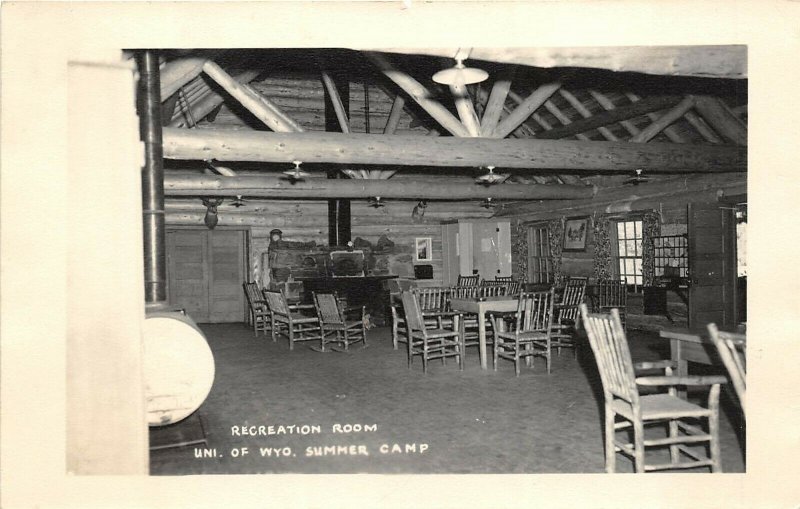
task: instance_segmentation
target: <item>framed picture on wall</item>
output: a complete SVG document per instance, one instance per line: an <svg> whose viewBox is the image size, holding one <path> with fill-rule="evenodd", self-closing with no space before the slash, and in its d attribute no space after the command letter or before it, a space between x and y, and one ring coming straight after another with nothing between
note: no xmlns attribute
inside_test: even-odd
<svg viewBox="0 0 800 509"><path fill-rule="evenodd" d="M586 217L572 218L565 219L563 249L563 251L585 251L590 219L587 215Z"/></svg>
<svg viewBox="0 0 800 509"><path fill-rule="evenodd" d="M433 261L432 250L432 237L425 237L423 238L415 238L415 261Z"/></svg>

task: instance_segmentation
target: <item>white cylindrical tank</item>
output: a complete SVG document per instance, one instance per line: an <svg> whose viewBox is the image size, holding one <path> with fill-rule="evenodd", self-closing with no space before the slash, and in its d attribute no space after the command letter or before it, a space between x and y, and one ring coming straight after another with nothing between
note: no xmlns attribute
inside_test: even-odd
<svg viewBox="0 0 800 509"><path fill-rule="evenodd" d="M211 350L204 335L191 318L179 312L161 312L148 315L144 322L143 331L144 357L144 374L147 418L149 426L161 426L178 422L187 417L199 408L209 394L214 379L215 365Z"/></svg>

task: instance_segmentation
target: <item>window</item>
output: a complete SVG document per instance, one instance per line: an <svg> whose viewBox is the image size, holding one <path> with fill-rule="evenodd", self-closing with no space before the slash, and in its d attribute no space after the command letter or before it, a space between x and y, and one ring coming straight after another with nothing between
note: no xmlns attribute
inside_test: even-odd
<svg viewBox="0 0 800 509"><path fill-rule="evenodd" d="M547 225L531 225L528 230L528 282L535 283L551 283L553 280L553 273L548 232Z"/></svg>
<svg viewBox="0 0 800 509"><path fill-rule="evenodd" d="M616 246L617 268L620 279L630 286L632 286L634 291L639 291L643 283L642 266L642 220L624 220L616 223L617 242Z"/></svg>

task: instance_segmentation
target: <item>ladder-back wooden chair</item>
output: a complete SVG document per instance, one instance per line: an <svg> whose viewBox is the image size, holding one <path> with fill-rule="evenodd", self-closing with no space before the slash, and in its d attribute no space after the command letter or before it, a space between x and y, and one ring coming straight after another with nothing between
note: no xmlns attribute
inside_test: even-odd
<svg viewBox="0 0 800 509"><path fill-rule="evenodd" d="M452 289L448 287L419 287L412 290L415 295L424 318L431 324L434 322L440 328L451 321L452 314L449 309L449 305Z"/></svg>
<svg viewBox="0 0 800 509"><path fill-rule="evenodd" d="M522 293L519 298L519 302L515 318L515 326L513 331L504 331L498 322L495 326L495 336L493 354L494 370L497 370L498 357L514 361L516 377L520 375L520 362L524 357L528 365L532 366L534 356L541 356L545 358L548 375L551 370L551 340L553 316L553 290L545 292ZM497 322L502 318L496 318Z"/></svg>
<svg viewBox="0 0 800 509"><path fill-rule="evenodd" d="M473 275L467 276L459 275L457 282L457 286L477 286L480 282L480 275Z"/></svg>
<svg viewBox="0 0 800 509"><path fill-rule="evenodd" d="M721 472L719 434L719 400L720 384L726 381L722 376L672 376L672 370L678 368L675 361L647 362L633 365L625 333L617 309L612 309L611 314L589 312L583 303L580 308L582 318L597 365L603 387L605 422L605 456L606 472L613 473L616 469L616 453L619 452L633 459L636 473L709 466L712 472ZM707 407L692 403L677 396L676 386L710 385ZM647 464L646 451L658 447L669 447L670 462ZM645 437L646 426L661 425L668 423L667 437ZM665 376L636 377L633 369L657 369L664 369ZM640 395L638 386L667 386L669 392ZM628 433L632 427L633 441L617 439L616 432L623 429ZM687 446L708 444L709 454ZM707 425L708 432L701 426L704 421Z"/></svg>
<svg viewBox="0 0 800 509"><path fill-rule="evenodd" d="M520 281L512 281L507 282L506 286L507 290L506 291L506 295L518 295L522 290L522 285Z"/></svg>
<svg viewBox="0 0 800 509"><path fill-rule="evenodd" d="M325 352L327 343L337 343L342 345L344 350L348 350L350 345L359 342L363 342L363 346L367 347L366 326L366 313L365 306L360 309L361 313L354 319L347 320L345 311L336 295L332 293L312 293L320 326L320 351Z"/></svg>
<svg viewBox="0 0 800 509"><path fill-rule="evenodd" d="M729 374L733 386L741 405L743 411L746 415L746 336L743 334L719 331L715 323L711 323L707 326L711 340L715 345L721 359Z"/></svg>
<svg viewBox="0 0 800 509"><path fill-rule="evenodd" d="M611 309L618 309L623 328L627 331L626 323L627 309L627 285L622 280L605 280L598 283L597 290L598 307L596 311L606 313L610 313Z"/></svg>
<svg viewBox="0 0 800 509"><path fill-rule="evenodd" d="M413 356L418 355L422 356L423 372L427 372L428 361L436 359L445 359L449 357L457 357L459 368L463 371L463 342L459 329L458 314L453 315L452 325L451 329L441 327L429 328L426 324L415 292L402 292L402 300L409 332L408 349L408 367L411 367Z"/></svg>
<svg viewBox="0 0 800 509"><path fill-rule="evenodd" d="M266 300L256 282L244 282L243 287L248 305L248 322L253 328L256 337L259 331L267 332L271 327L270 315Z"/></svg>
<svg viewBox="0 0 800 509"><path fill-rule="evenodd" d="M272 340L276 342L276 333L280 333L282 328L286 328L286 334L288 338L290 350L293 350L295 341L302 341L319 340L321 337L318 317L314 316L306 316L299 313L297 309L291 309L287 302L284 294L280 291L266 290L264 294L266 298L270 313L271 329Z"/></svg>
<svg viewBox="0 0 800 509"><path fill-rule="evenodd" d="M402 292L411 290L416 287L416 282L408 280L392 279L387 281L387 287L390 293L390 308L392 319L392 341L394 350L398 350L398 342L406 343L408 334L405 319L405 314L403 310L401 296Z"/></svg>
<svg viewBox="0 0 800 509"><path fill-rule="evenodd" d="M554 305L554 317L552 341L552 346L556 348L559 355L562 347L566 347L573 348L577 357L577 344L575 340L576 331L580 323L579 309L579 305L584 302L588 278L584 277L570 277L567 282L560 301Z"/></svg>

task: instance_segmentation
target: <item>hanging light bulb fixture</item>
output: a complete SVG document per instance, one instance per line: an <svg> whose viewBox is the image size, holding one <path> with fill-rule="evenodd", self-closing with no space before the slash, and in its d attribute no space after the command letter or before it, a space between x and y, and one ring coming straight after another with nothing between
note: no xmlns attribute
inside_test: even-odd
<svg viewBox="0 0 800 509"><path fill-rule="evenodd" d="M468 57L471 48L463 52L460 47L455 56L456 64L454 67L440 71L434 74L432 78L434 82L446 85L450 85L459 84L468 85L485 81L488 77L488 73L482 69L466 67L463 63Z"/></svg>
<svg viewBox="0 0 800 509"><path fill-rule="evenodd" d="M283 174L287 176L292 181L302 180L311 175L307 172L303 171L299 166L303 163L300 161L292 161L295 167L289 170L284 171Z"/></svg>
<svg viewBox="0 0 800 509"><path fill-rule="evenodd" d="M497 203L493 201L492 197L487 197L482 203L481 205L482 207L490 210L494 209L497 205Z"/></svg>
<svg viewBox="0 0 800 509"><path fill-rule="evenodd" d="M488 173L476 178L476 182L487 185L491 185L499 183L505 180L507 177L503 175L493 173L494 166L487 166Z"/></svg>
<svg viewBox="0 0 800 509"><path fill-rule="evenodd" d="M372 207L376 208L380 208L384 207L384 203L381 201L381 197L380 196L376 196L369 199L369 205Z"/></svg>
<svg viewBox="0 0 800 509"><path fill-rule="evenodd" d="M244 201L242 197L242 195L236 195L236 199L232 201L230 205L237 208L244 206Z"/></svg>

